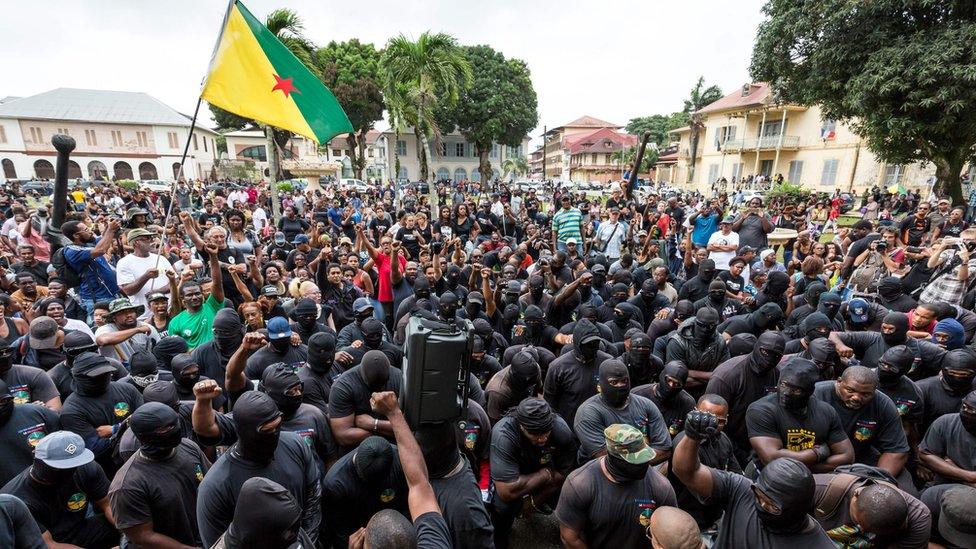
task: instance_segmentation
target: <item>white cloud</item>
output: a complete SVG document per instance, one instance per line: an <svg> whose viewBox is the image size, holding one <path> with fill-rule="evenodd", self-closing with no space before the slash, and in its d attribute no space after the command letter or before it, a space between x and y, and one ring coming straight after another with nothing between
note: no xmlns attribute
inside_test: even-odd
<svg viewBox="0 0 976 549"><path fill-rule="evenodd" d="M307 35L317 43L355 38L381 46L392 36L401 33L415 37L427 29L448 32L465 44L486 43L510 57L525 59L531 70L539 101L540 122L536 136L544 125L556 126L586 114L624 125L632 117L678 110L699 75L729 92L748 80L748 65L763 0L662 2L653 0L623 2L574 0L466 2L440 0L347 2L252 0L244 3L260 19L276 7L292 7L305 19ZM0 96L34 94L58 87L98 88L147 92L183 112L190 113L206 69L226 3L216 0L168 0L163 2L107 0L27 2L0 0L0 56L5 77L0 84Z"/></svg>

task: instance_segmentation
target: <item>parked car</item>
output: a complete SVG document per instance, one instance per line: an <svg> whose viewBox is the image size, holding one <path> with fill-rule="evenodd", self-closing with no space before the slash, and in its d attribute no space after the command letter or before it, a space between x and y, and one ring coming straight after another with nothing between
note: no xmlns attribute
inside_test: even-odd
<svg viewBox="0 0 976 549"><path fill-rule="evenodd" d="M352 178L343 178L339 180L339 188L342 190L352 190L361 193L365 193L373 189L371 186L361 180Z"/></svg>
<svg viewBox="0 0 976 549"><path fill-rule="evenodd" d="M139 187L142 189L154 192L169 192L172 188L172 183L161 180L144 180L139 182Z"/></svg>
<svg viewBox="0 0 976 549"><path fill-rule="evenodd" d="M20 189L24 192L35 191L42 195L49 195L54 193L54 182L52 181L30 180L20 184Z"/></svg>
<svg viewBox="0 0 976 549"><path fill-rule="evenodd" d="M765 203L764 195L759 191L750 189L746 189L742 191L742 203L747 204L754 198L758 198Z"/></svg>

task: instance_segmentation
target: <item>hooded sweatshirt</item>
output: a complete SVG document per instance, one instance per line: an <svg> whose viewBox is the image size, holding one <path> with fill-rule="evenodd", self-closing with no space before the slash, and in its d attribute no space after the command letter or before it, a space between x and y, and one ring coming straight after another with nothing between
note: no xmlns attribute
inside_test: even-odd
<svg viewBox="0 0 976 549"><path fill-rule="evenodd" d="M602 341L596 328L590 321L584 319L577 322L573 335L573 351L562 355L550 363L544 382L544 397L550 405L569 425L573 425L577 408L588 398L596 394L597 390L599 366L603 361L614 357L598 349L594 352L584 350L589 346L599 345Z"/></svg>

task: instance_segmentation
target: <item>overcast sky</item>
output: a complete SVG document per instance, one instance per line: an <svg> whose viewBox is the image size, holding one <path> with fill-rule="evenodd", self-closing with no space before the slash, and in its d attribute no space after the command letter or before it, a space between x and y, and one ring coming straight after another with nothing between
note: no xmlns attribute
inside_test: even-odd
<svg viewBox="0 0 976 549"><path fill-rule="evenodd" d="M249 0L244 3L260 20L277 7L292 7L304 18L307 36L318 44L357 37L380 47L399 32L413 38L426 30L449 32L463 44L487 44L509 56L527 61L538 96L540 120L533 142L544 126L555 127L585 114L623 125L632 117L677 111L700 74L727 93L748 82L748 68L755 32L761 19L762 0L604 1L558 0L472 2L435 0L350 2L301 0ZM104 0L47 0L43 2L0 1L0 58L5 77L0 83L0 96L27 96L58 87L105 89L146 92L184 113L191 114L227 2L219 0L112 1Z"/></svg>

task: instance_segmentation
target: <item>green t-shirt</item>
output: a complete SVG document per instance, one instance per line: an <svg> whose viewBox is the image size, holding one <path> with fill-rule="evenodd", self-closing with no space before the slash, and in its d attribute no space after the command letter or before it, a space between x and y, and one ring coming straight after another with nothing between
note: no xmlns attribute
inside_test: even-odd
<svg viewBox="0 0 976 549"><path fill-rule="evenodd" d="M223 308L223 304L217 302L212 293L203 303L201 309L194 313L184 310L170 321L168 331L170 335L182 337L187 343L191 350L213 339L213 321L217 312Z"/></svg>

